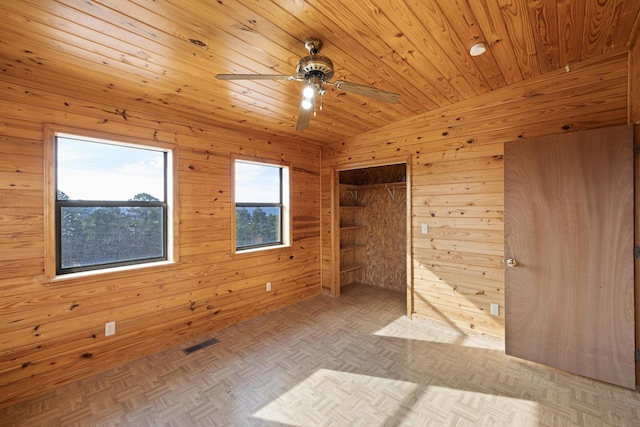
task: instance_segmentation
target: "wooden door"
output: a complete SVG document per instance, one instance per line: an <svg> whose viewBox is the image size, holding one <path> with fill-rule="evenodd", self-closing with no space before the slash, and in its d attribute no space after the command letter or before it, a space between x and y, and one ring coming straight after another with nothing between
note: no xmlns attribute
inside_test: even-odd
<svg viewBox="0 0 640 427"><path fill-rule="evenodd" d="M635 388L633 214L633 136L631 127L617 127L505 143L505 260L514 259L517 265L505 268L505 302L506 350L507 354L629 388Z"/></svg>

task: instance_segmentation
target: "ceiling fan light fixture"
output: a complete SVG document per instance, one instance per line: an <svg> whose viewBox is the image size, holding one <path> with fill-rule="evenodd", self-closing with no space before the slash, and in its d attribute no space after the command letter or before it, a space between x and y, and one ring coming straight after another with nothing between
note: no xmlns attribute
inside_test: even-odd
<svg viewBox="0 0 640 427"><path fill-rule="evenodd" d="M303 90L303 97L306 99L310 99L314 96L315 92L315 90L313 86L306 86Z"/></svg>
<svg viewBox="0 0 640 427"><path fill-rule="evenodd" d="M485 53L486 51L486 45L483 43L477 43L470 47L470 55L476 57L474 56L479 56Z"/></svg>
<svg viewBox="0 0 640 427"><path fill-rule="evenodd" d="M311 109L313 105L310 99L305 98L305 99L302 100L301 107L306 110L307 110Z"/></svg>

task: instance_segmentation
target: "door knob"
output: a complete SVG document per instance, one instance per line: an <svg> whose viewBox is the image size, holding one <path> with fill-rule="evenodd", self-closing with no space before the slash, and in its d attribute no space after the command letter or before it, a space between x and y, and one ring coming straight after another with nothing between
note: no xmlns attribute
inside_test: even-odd
<svg viewBox="0 0 640 427"><path fill-rule="evenodd" d="M515 267L517 265L517 261L514 259L508 259L506 262L508 267Z"/></svg>

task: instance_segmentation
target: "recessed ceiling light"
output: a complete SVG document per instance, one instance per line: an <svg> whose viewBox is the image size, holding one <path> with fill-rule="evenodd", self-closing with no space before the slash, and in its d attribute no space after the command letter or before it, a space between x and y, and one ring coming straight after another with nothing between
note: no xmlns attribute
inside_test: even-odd
<svg viewBox="0 0 640 427"><path fill-rule="evenodd" d="M477 56L481 55L486 52L486 47L484 43L478 43L471 46L470 51L470 55L473 56Z"/></svg>

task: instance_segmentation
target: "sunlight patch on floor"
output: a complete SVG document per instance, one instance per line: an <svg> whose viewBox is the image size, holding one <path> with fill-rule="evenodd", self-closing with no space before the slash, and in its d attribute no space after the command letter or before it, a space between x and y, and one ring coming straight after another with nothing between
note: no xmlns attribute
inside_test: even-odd
<svg viewBox="0 0 640 427"><path fill-rule="evenodd" d="M539 425L538 402L504 396L488 394L460 389L438 386L429 386L413 404L404 421L413 426L412 422L426 419L445 425L468 426L495 425L508 425L524 427Z"/></svg>
<svg viewBox="0 0 640 427"><path fill-rule="evenodd" d="M325 369L320 369L290 390L256 412L253 416L268 421L297 425L321 425L331 421L338 425L366 425L365 420L375 421L375 425L382 425L384 420L407 411L403 406L405 401L410 400L417 388L416 384L409 382ZM302 420L300 413L304 414Z"/></svg>
<svg viewBox="0 0 640 427"><path fill-rule="evenodd" d="M375 332L374 335L395 338L460 345L466 347L474 347L484 349L504 351L504 339L471 333L465 334L451 328L446 325L438 323L429 319L416 318L409 320L406 316L402 316Z"/></svg>
<svg viewBox="0 0 640 427"><path fill-rule="evenodd" d="M289 425L358 425L367 426L390 425L455 425L459 426L494 425L508 420L509 425L533 426L538 424L538 410L536 402L515 398L441 386L428 385L326 369L320 369L298 385L260 409L252 416L262 420Z"/></svg>

